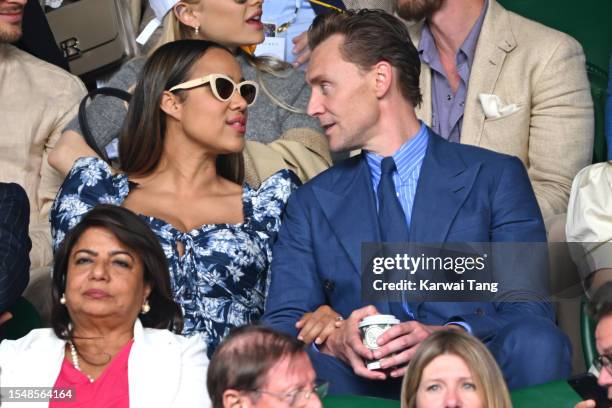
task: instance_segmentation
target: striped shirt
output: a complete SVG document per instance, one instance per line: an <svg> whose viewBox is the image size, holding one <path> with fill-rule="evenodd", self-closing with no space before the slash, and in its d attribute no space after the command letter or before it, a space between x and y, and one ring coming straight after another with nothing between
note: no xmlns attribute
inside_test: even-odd
<svg viewBox="0 0 612 408"><path fill-rule="evenodd" d="M422 163L427 149L428 141L428 133L427 128L421 121L421 126L418 132L401 146L392 156L396 164L396 169L393 173L393 179L397 195L404 213L408 229L410 229L412 210ZM383 157L371 152L366 152L366 159L370 172L376 203L378 209L378 202L377 191L381 176L381 164Z"/></svg>

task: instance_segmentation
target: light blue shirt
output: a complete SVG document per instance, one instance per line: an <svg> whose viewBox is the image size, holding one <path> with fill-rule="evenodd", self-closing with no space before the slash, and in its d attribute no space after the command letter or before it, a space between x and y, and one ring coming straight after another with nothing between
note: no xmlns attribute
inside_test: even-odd
<svg viewBox="0 0 612 408"><path fill-rule="evenodd" d="M412 210L422 163L427 149L428 139L428 134L426 126L422 122L417 134L404 143L392 156L396 164L396 169L393 173L393 179L397 195L405 216L407 227L410 229ZM383 157L371 152L366 152L366 158L370 172L376 203L378 209L378 202L377 191L381 176L381 164Z"/></svg>
<svg viewBox="0 0 612 408"><path fill-rule="evenodd" d="M294 61L296 57L292 52L294 45L292 41L293 38L308 30L313 21L316 16L308 0L267 0L263 2L263 9L262 22L275 24L279 26L285 23L290 22L289 26L285 33L280 34L286 38L285 45L285 60L290 63Z"/></svg>
<svg viewBox="0 0 612 408"><path fill-rule="evenodd" d="M420 128L416 135L404 143L392 156L396 164L396 169L393 173L393 179L397 196L404 213L408 230L410 230L412 210L421 169L424 158L427 150L429 135L426 126L421 122ZM378 200L377 191L381 176L381 164L383 157L371 152L366 152L366 158L369 169L377 206L378 210ZM472 334L471 328L467 323L459 321L453 321L446 323L463 327L468 333ZM408 315L412 315L408 302L403 293L403 306Z"/></svg>

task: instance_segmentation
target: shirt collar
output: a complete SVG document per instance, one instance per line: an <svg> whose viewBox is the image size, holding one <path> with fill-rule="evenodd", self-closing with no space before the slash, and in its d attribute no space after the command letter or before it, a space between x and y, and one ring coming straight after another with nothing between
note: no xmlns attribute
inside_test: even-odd
<svg viewBox="0 0 612 408"><path fill-rule="evenodd" d="M417 133L403 144L392 156L396 164L396 170L399 175L402 182L406 182L416 167L420 166L427 150L428 140L428 134L427 127L420 120L420 127ZM381 168L381 164L383 157L372 152L366 152L366 158L371 174L375 180L380 179Z"/></svg>
<svg viewBox="0 0 612 408"><path fill-rule="evenodd" d="M489 0L485 0L481 13L465 40L458 50L458 54L461 53L467 58L469 68L471 68L474 58L477 44L479 36L488 7ZM421 59L426 63L431 66L433 62L439 60L438 52L435 43L434 39L428 24L426 23L422 26L418 49Z"/></svg>

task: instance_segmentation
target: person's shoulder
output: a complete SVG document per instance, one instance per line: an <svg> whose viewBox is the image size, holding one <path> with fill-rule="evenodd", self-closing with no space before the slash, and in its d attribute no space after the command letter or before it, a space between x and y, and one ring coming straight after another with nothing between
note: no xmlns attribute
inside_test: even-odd
<svg viewBox="0 0 612 408"><path fill-rule="evenodd" d="M73 178L77 175L84 172L98 179L112 178L114 175L112 167L105 161L98 157L90 156L88 157L79 157L74 163L67 177L67 178ZM117 175L125 177L125 173L117 173Z"/></svg>
<svg viewBox="0 0 612 408"><path fill-rule="evenodd" d="M600 189L607 185L612 189L612 161L608 161L606 162L596 163L585 167L578 172L574 180L574 185L579 186L583 186L588 184L601 185Z"/></svg>
<svg viewBox="0 0 612 408"><path fill-rule="evenodd" d="M258 190L259 193L261 193L272 190L288 188L292 190L302 185L301 181L297 175L292 171L288 169L281 169L270 176L262 182Z"/></svg>
<svg viewBox="0 0 612 408"><path fill-rule="evenodd" d="M512 32L519 42L532 48L544 47L553 51L556 45L564 44L569 46L582 48L578 41L568 34L516 13L506 9L496 2L495 6L500 8L508 17L512 28Z"/></svg>
<svg viewBox="0 0 612 408"><path fill-rule="evenodd" d="M72 213L77 208L81 208L84 203L93 206L102 203L120 205L125 199L129 193L130 187L128 177L124 172L115 172L109 164L97 157L82 157L77 159L64 181L52 208L60 212L66 212Z"/></svg>
<svg viewBox="0 0 612 408"><path fill-rule="evenodd" d="M359 167L363 159L362 154L358 154L333 165L333 166L323 171L304 184L301 188L297 190L296 194L307 194L315 189L320 189L333 191L339 181L346 181L354 172L359 171Z"/></svg>
<svg viewBox="0 0 612 408"><path fill-rule="evenodd" d="M31 349L47 348L64 342L60 339L59 339L51 328L44 328L40 329L36 329L32 330L24 337L14 340L5 340L0 343L0 355L4 355L6 356L15 353L26 352Z"/></svg>
<svg viewBox="0 0 612 408"><path fill-rule="evenodd" d="M0 199L10 198L15 201L22 202L28 202L27 194L22 186L17 183L11 182L0 182Z"/></svg>
<svg viewBox="0 0 612 408"><path fill-rule="evenodd" d="M143 338L147 343L156 347L175 347L180 349L182 353L186 351L205 354L206 344L201 333L195 333L189 336L186 336L174 333L166 329L143 328Z"/></svg>
<svg viewBox="0 0 612 408"><path fill-rule="evenodd" d="M67 93L73 93L84 94L86 90L81 80L76 76L54 65L40 59L16 47L9 45L5 45L7 48L6 58L12 61L19 66L19 71L22 75L27 76L29 81L41 84L43 83L47 85L37 88L40 92L49 91L56 94Z"/></svg>
<svg viewBox="0 0 612 408"><path fill-rule="evenodd" d="M460 143L453 143L446 140L431 131L429 136L437 139L433 142L440 146L436 150L441 157L439 158L442 163L446 162L444 156L452 151L458 156L465 165L472 165L476 164L480 165L483 172L490 172L499 173L503 170L509 168L513 171L521 171L525 169L519 158L503 153L472 145Z"/></svg>

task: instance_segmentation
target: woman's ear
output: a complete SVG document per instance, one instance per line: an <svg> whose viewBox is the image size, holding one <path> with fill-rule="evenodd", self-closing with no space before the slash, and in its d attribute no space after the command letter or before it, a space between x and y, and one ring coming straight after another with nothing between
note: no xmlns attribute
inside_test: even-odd
<svg viewBox="0 0 612 408"><path fill-rule="evenodd" d="M173 7L173 11L178 21L187 26L194 28L199 28L201 24L196 11L194 9L195 5L190 4L180 1Z"/></svg>
<svg viewBox="0 0 612 408"><path fill-rule="evenodd" d="M144 297L142 304L147 299L148 299L152 291L152 288L150 283L146 283L145 281L143 293Z"/></svg>
<svg viewBox="0 0 612 408"><path fill-rule="evenodd" d="M176 95L169 91L164 91L161 98L160 105L160 109L169 116L177 120L181 121L182 105Z"/></svg>

